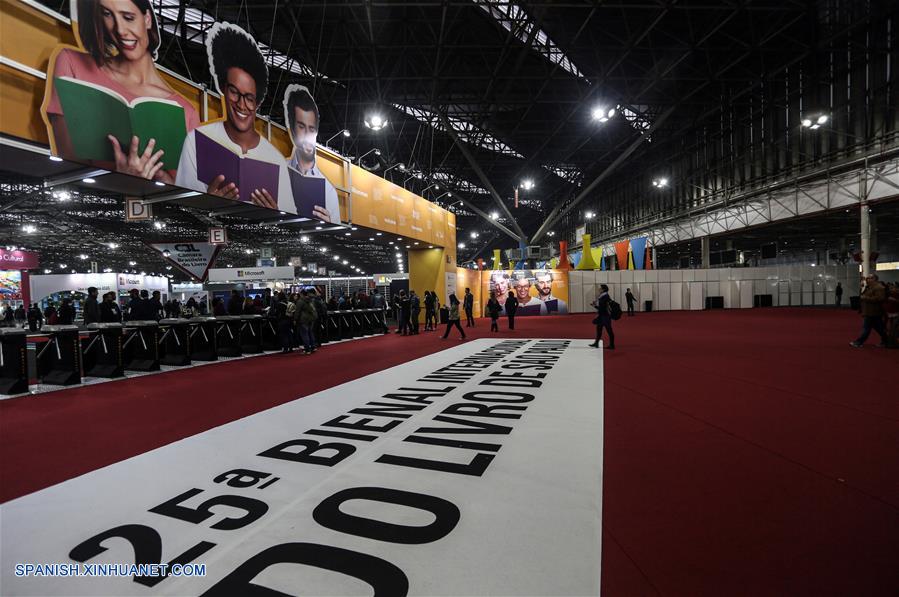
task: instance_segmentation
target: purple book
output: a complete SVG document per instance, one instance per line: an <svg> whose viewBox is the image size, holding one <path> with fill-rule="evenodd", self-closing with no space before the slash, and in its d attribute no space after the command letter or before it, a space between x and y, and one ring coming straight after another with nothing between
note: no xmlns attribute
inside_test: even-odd
<svg viewBox="0 0 899 597"><path fill-rule="evenodd" d="M213 140L199 131L195 131L195 137L197 161L197 176L199 180L208 184L220 175L225 175L225 183L234 183L238 186L240 200L249 202L251 193L257 189L266 189L277 202L279 186L279 165L242 156Z"/></svg>
<svg viewBox="0 0 899 597"><path fill-rule="evenodd" d="M295 169L288 167L288 172L291 184L291 188L296 208L296 211L299 216L309 218L319 218L312 212L315 206L325 207L325 179L313 176L305 176Z"/></svg>

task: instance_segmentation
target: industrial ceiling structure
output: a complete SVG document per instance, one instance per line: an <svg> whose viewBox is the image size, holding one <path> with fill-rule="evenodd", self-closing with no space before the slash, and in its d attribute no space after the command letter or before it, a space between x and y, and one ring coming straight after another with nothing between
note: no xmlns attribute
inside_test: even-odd
<svg viewBox="0 0 899 597"><path fill-rule="evenodd" d="M897 3L889 0L528 0L265 0L152 0L164 32L158 63L192 80L212 87L202 40L214 21L234 22L252 33L264 48L270 68L270 88L258 113L283 123L280 99L287 84L302 83L311 89L322 113L319 140L347 157L366 157L360 164L457 212L461 262L483 256L486 249L573 239L581 224L600 242L635 235L659 222L737 201L772 183L867 157L873 163L897 158ZM230 225L236 260L243 245L285 243L285 253L305 250L289 228ZM368 243L366 236L340 250L358 253L369 271L391 266L391 248ZM91 210L105 210L99 197L74 219L81 226L99 225ZM191 214L174 214L170 231L181 225L204 229ZM777 241L778 224L755 230L759 243ZM42 0L47 7L68 15L68 0Z"/></svg>

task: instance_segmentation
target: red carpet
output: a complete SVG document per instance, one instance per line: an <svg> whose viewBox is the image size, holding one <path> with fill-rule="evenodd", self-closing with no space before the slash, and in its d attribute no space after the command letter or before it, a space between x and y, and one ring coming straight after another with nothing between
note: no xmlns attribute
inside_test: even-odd
<svg viewBox="0 0 899 597"><path fill-rule="evenodd" d="M899 353L868 346L859 351L848 346L861 324L855 312L806 309L759 309L740 311L645 313L616 323L618 351L606 351L606 401L603 564L603 595L895 595L899 576L899 398L896 391ZM8 500L270 407L439 350L457 339L440 342L432 332L415 337L380 337L332 346L311 357L274 355L0 402L0 501ZM589 315L519 320L514 336L593 338ZM472 337L488 337L488 324L481 320Z"/></svg>

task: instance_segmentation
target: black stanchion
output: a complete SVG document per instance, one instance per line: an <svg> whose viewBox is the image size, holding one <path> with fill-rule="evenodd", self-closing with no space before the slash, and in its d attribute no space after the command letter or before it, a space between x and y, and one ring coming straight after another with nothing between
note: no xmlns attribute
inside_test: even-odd
<svg viewBox="0 0 899 597"><path fill-rule="evenodd" d="M17 328L0 328L0 394L12 395L28 391L28 376L26 352L26 330Z"/></svg>
<svg viewBox="0 0 899 597"><path fill-rule="evenodd" d="M85 376L107 378L115 378L124 376L123 335L123 327L121 323L92 323L87 326L90 336L81 340L82 350L82 363Z"/></svg>
<svg viewBox="0 0 899 597"><path fill-rule="evenodd" d="M241 322L240 331L240 347L242 352L246 354L257 354L263 352L262 333L261 327L262 325L262 316L258 315L240 315Z"/></svg>
<svg viewBox="0 0 899 597"><path fill-rule="evenodd" d="M241 317L236 315L232 316L220 316L216 318L216 325L215 340L217 348L217 355L225 357L235 357L241 355Z"/></svg>
<svg viewBox="0 0 899 597"><path fill-rule="evenodd" d="M282 349L279 336L278 334L277 320L273 318L263 318L261 322L262 347L264 351L274 351Z"/></svg>
<svg viewBox="0 0 899 597"><path fill-rule="evenodd" d="M212 317L204 317L200 316L189 319L189 329L188 333L189 341L190 356L192 360L203 361L213 361L217 360L216 334L217 330L216 318Z"/></svg>
<svg viewBox="0 0 899 597"><path fill-rule="evenodd" d="M81 370L79 336L79 329L73 325L48 325L43 327L40 334L34 336L40 338L47 337L47 342L38 342L36 355L37 375L41 382L50 385L75 385L81 383Z"/></svg>
<svg viewBox="0 0 899 597"><path fill-rule="evenodd" d="M167 318L159 321L161 335L158 341L161 349L161 364L173 366L185 366L191 364L189 325L189 320L180 318Z"/></svg>
<svg viewBox="0 0 899 597"><path fill-rule="evenodd" d="M123 344L124 362L124 370L141 371L158 371L160 367L159 342L159 329L157 321L145 320L132 320L124 323L125 335Z"/></svg>

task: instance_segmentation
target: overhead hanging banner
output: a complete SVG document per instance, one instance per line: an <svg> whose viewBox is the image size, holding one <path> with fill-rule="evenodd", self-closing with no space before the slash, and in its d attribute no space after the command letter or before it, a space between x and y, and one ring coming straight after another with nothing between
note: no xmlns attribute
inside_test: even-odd
<svg viewBox="0 0 899 597"><path fill-rule="evenodd" d="M5 595L390 595L598 595L600 590L603 417L601 353L572 340L475 340L233 422L1 505L0 576Z"/></svg>
<svg viewBox="0 0 899 597"><path fill-rule="evenodd" d="M279 266L277 267L257 267L235 268L214 268L209 270L208 280L211 282L229 282L284 280L290 280L294 279L296 269L292 266Z"/></svg>
<svg viewBox="0 0 899 597"><path fill-rule="evenodd" d="M190 241L186 242L164 243L150 243L151 247L160 253L165 260L171 263L183 272L200 281L205 281L210 267L221 249L221 245L200 241Z"/></svg>

